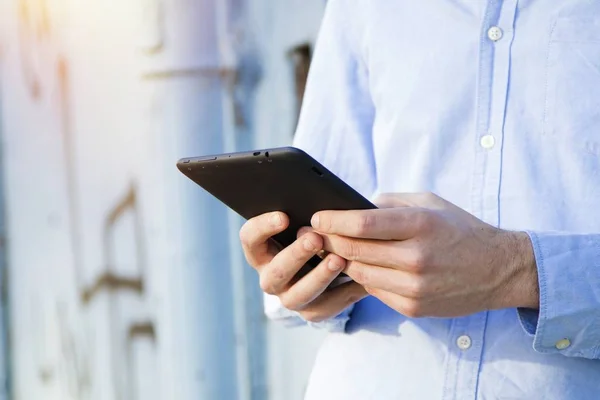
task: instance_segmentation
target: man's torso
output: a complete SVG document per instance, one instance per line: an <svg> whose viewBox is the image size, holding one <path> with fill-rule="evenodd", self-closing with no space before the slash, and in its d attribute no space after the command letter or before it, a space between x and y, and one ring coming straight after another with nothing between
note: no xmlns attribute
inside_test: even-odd
<svg viewBox="0 0 600 400"><path fill-rule="evenodd" d="M357 2L347 17L361 19L360 48L368 73L368 87L376 110L372 135L377 192L432 191L491 224L506 229L581 232L598 232L600 188L600 2L583 0L459 1L440 0L404 1L373 0ZM600 399L600 361L534 352L531 338L522 330L515 310L495 311L457 319L406 319L371 297L357 304L345 334L330 335L320 352L308 391L308 398L349 399L542 399Z"/></svg>

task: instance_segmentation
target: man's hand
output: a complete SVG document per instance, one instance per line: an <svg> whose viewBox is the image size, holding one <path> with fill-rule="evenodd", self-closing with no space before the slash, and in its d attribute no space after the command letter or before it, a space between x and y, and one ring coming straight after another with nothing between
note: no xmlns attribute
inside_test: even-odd
<svg viewBox="0 0 600 400"><path fill-rule="evenodd" d="M323 250L323 238L312 231L299 236L295 242L280 252L269 239L286 229L289 223L287 216L279 211L256 217L246 222L240 231L240 238L247 261L260 274L260 286L265 293L278 296L285 308L298 312L307 321L317 322L336 316L349 306L368 295L363 287L353 282L346 283L331 289L327 288L346 266L346 260L334 254L328 254L319 265L300 279L295 279L297 273L311 257Z"/></svg>
<svg viewBox="0 0 600 400"><path fill-rule="evenodd" d="M537 272L531 244L527 233L503 231L487 224L452 204L432 194L391 194L380 197L378 205L385 208L361 211L326 211L315 214L311 225L325 240L324 249L349 260L345 270L348 275L365 287L368 292L399 312L410 317L432 316L449 317L468 315L484 310L517 307L538 308Z"/></svg>

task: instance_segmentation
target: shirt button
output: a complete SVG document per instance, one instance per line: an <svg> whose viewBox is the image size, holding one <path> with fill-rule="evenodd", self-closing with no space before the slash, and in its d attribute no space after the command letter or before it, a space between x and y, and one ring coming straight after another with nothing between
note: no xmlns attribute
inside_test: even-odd
<svg viewBox="0 0 600 400"><path fill-rule="evenodd" d="M495 42L501 39L503 35L503 34L502 30L498 27L496 26L492 26L494 27L489 28L488 33L488 38L493 41Z"/></svg>
<svg viewBox="0 0 600 400"><path fill-rule="evenodd" d="M482 136L480 140L480 144L483 148L487 149L491 149L494 145L495 144L495 140L493 136L491 135L484 135L486 136Z"/></svg>
<svg viewBox="0 0 600 400"><path fill-rule="evenodd" d="M458 337L456 343L458 347L462 350L466 350L470 348L472 343L471 339L470 337L466 335L461 335L463 336Z"/></svg>
<svg viewBox="0 0 600 400"><path fill-rule="evenodd" d="M571 343L569 339L565 338L566 339L562 339L556 342L555 347L559 350L563 350L569 347L570 347Z"/></svg>

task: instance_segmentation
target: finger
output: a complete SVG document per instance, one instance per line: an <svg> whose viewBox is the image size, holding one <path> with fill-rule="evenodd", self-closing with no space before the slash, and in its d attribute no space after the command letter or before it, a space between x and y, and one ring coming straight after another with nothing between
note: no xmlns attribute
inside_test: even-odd
<svg viewBox="0 0 600 400"><path fill-rule="evenodd" d="M354 261L391 268L397 268L402 265L403 259L403 255L410 252L405 242L399 241L388 241L350 238L342 236L321 234L324 243L322 248L327 252L336 254L348 260Z"/></svg>
<svg viewBox="0 0 600 400"><path fill-rule="evenodd" d="M304 235L289 246L278 253L260 272L260 282L262 290L266 293L275 295L279 294L288 288L289 284L301 268L317 253L322 249L323 239L317 234L313 232Z"/></svg>
<svg viewBox="0 0 600 400"><path fill-rule="evenodd" d="M239 234L244 253L249 264L255 268L257 268L267 263L273 258L273 254L270 250L269 239L273 236L285 230L289 223L289 218L283 213L277 212L260 215L247 221L242 227Z"/></svg>
<svg viewBox="0 0 600 400"><path fill-rule="evenodd" d="M440 197L430 192L422 192L418 193L385 193L381 194L374 200L374 204L381 208L408 207L421 207L435 209L441 208L445 205L445 201Z"/></svg>
<svg viewBox="0 0 600 400"><path fill-rule="evenodd" d="M311 228L313 227L303 227L299 229L297 233L297 238L299 238L305 234L309 232L313 232L315 231ZM317 256L323 259L330 253L324 250L322 250L316 253Z"/></svg>
<svg viewBox="0 0 600 400"><path fill-rule="evenodd" d="M301 310L323 293L336 278L345 267L346 263L344 259L334 254L330 254L316 267L295 283L279 296L282 303L285 307L291 310L297 311Z"/></svg>
<svg viewBox="0 0 600 400"><path fill-rule="evenodd" d="M368 294L362 286L354 282L349 282L326 291L307 306L300 312L301 316L308 321L315 322L319 322L336 316L351 305L366 297Z"/></svg>
<svg viewBox="0 0 600 400"><path fill-rule="evenodd" d="M426 316L427 313L422 304L422 303L393 293L378 289L372 288L367 288L366 291L373 296L377 298L389 307L410 318L418 318Z"/></svg>
<svg viewBox="0 0 600 400"><path fill-rule="evenodd" d="M314 229L321 233L333 234L357 238L388 240L404 240L413 237L419 232L421 220L430 211L419 208L407 207L403 208L341 211L322 211L315 214L310 222Z"/></svg>
<svg viewBox="0 0 600 400"><path fill-rule="evenodd" d="M314 230L312 227L308 226L306 227L302 227L298 230L297 234L297 238L298 238L309 232L313 232Z"/></svg>
<svg viewBox="0 0 600 400"><path fill-rule="evenodd" d="M382 193L377 196L373 201L373 202L377 207L382 209L386 208L405 207L413 205L411 204L407 204L406 201L402 201L401 195L400 197L398 193Z"/></svg>
<svg viewBox="0 0 600 400"><path fill-rule="evenodd" d="M421 299L426 295L425 291L424 278L420 276L404 271L387 268L356 262L349 262L344 271L349 276L356 282L366 287L396 294L406 298L415 299Z"/></svg>

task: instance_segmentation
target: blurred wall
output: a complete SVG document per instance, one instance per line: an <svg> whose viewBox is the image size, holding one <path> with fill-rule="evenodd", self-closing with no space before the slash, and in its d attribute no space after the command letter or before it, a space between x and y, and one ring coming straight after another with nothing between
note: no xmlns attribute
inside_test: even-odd
<svg viewBox="0 0 600 400"><path fill-rule="evenodd" d="M0 174L0 400L8 400L9 388L9 361L10 355L8 349L7 337L8 335L8 282L6 258L7 258L6 246L7 242L6 233L6 222L4 198L4 187L2 174ZM3 164L3 158L2 143L0 140L0 171L2 171ZM0 110L2 109L2 80L0 71ZM0 139L3 137L2 128L3 130L2 115L0 111ZM2 61L3 49L0 43L0 66ZM0 38L2 35L0 28Z"/></svg>
<svg viewBox="0 0 600 400"><path fill-rule="evenodd" d="M178 173L173 165L178 158L193 155L290 144L310 54L323 9L323 0L138 0L134 1L0 0L0 87L4 189L2 193L6 202L10 317L9 331L11 390L14 399L301 399L322 333L302 328L287 330L265 320L255 274L245 264L237 242L237 231L242 221Z"/></svg>

